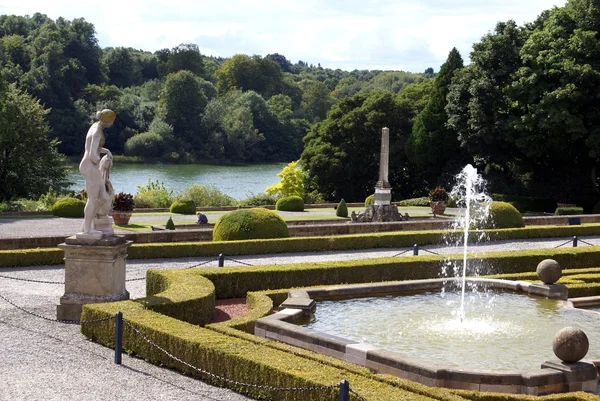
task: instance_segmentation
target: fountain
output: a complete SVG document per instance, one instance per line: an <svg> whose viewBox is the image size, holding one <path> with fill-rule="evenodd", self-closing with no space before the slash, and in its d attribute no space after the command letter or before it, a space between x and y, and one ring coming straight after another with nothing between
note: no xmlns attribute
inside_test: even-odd
<svg viewBox="0 0 600 401"><path fill-rule="evenodd" d="M481 267L467 265L469 236L485 234L473 229L489 219L490 197L485 194L485 183L474 167L467 165L457 177L457 184L451 192L464 212L454 226L462 235L462 240L455 241L454 245L462 248L462 261L443 263L443 278L291 290L286 301L280 307L281 311L256 322L255 334L353 362L379 372L390 374L432 386L537 395L578 390L597 392L596 368L591 362L551 361L552 337L556 330L567 325L580 326L586 331L596 332L598 313L568 308L566 287L556 283L561 274L548 281L540 274L543 284L515 281L471 278ZM473 289L470 299L484 300L485 307L470 310L467 317L467 288ZM485 309L492 312L496 304L504 316L493 321L493 314L480 313ZM593 357L600 358L600 341L593 337L592 347L596 349ZM315 300L319 301L316 315L307 323L306 315L314 312ZM454 353L458 350L468 358L458 361ZM376 336L358 330L361 320L366 331L374 332ZM544 260L539 266L553 265ZM467 343L474 345L476 349L467 349ZM457 236L448 235L448 242ZM455 277L448 277L450 268ZM448 291L455 286L459 291ZM531 339L542 340L534 344ZM328 315L323 319L321 311ZM477 359L473 365L469 359Z"/></svg>

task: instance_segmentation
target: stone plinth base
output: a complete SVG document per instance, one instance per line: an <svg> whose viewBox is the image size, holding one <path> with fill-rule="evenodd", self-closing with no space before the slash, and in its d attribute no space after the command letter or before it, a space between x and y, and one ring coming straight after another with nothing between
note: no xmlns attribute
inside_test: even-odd
<svg viewBox="0 0 600 401"><path fill-rule="evenodd" d="M542 369L553 369L562 372L565 378L565 387L562 391L569 392L582 391L596 393L598 387L597 370L594 364L588 361L581 361L573 363L568 363L557 360L550 361L547 361L542 364Z"/></svg>
<svg viewBox="0 0 600 401"><path fill-rule="evenodd" d="M391 188L384 188L376 187L375 190L374 204L377 205L390 205L392 196L391 195Z"/></svg>
<svg viewBox="0 0 600 401"><path fill-rule="evenodd" d="M105 236L99 239L78 235L66 239L65 243L59 244L59 248L63 249L65 253L65 292L57 306L57 319L75 321L80 320L82 304L118 301L130 298L125 285L127 248L132 242L116 236Z"/></svg>
<svg viewBox="0 0 600 401"><path fill-rule="evenodd" d="M544 296L548 298L553 299L568 300L568 289L565 285L559 284L547 284L533 283L528 288L528 292L531 294Z"/></svg>
<svg viewBox="0 0 600 401"><path fill-rule="evenodd" d="M351 218L351 222L393 222L406 220L407 221L409 217L408 214L402 216L395 205L387 204L380 205L372 204L365 209L365 212L357 214L352 211Z"/></svg>

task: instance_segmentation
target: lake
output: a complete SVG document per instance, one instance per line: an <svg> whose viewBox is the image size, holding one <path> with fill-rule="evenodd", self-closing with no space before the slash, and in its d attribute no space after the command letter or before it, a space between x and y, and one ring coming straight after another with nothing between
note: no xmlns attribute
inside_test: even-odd
<svg viewBox="0 0 600 401"><path fill-rule="evenodd" d="M224 193L239 200L246 198L251 195L263 193L267 187L281 181L277 175L288 163L272 163L241 166L223 166L190 164L180 165L115 164L111 170L110 178L116 193L122 192L136 194L138 185L145 186L149 180L163 182L166 188L172 190L176 193L184 191L192 185L196 184L206 186L212 185ZM78 169L78 165L72 165L68 178L73 184L70 189L77 191L85 188L85 181Z"/></svg>

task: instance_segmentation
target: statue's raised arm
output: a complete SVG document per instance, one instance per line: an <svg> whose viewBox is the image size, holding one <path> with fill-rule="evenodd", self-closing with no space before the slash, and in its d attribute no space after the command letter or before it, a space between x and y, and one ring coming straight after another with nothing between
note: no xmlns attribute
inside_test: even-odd
<svg viewBox="0 0 600 401"><path fill-rule="evenodd" d="M106 183L108 176L108 171L101 171L110 169L112 165L112 154L108 149L104 147L105 142L104 129L112 126L117 115L112 110L104 109L96 114L96 122L92 124L86 135L85 146L85 151L79 166L79 170L85 178L85 184L88 198L84 211L84 220L82 231L85 234L103 234L94 228L94 219L102 217L99 214L105 215L106 207L106 202L112 202L112 186L110 186L110 182ZM105 154L106 163L102 163L103 170L101 168L101 154Z"/></svg>

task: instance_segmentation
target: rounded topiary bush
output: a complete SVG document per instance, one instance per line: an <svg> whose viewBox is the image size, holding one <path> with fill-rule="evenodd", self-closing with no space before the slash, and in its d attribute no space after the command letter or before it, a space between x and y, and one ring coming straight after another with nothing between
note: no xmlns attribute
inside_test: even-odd
<svg viewBox="0 0 600 401"><path fill-rule="evenodd" d="M304 211L304 201L301 197L297 196L290 196L286 197L282 197L277 201L275 206L276 210L287 211Z"/></svg>
<svg viewBox="0 0 600 401"><path fill-rule="evenodd" d="M194 201L187 199L178 199L173 202L170 207L170 212L175 213L189 215L195 215L196 211L196 207Z"/></svg>
<svg viewBox="0 0 600 401"><path fill-rule="evenodd" d="M51 209L53 215L60 217L70 217L79 218L84 217L84 210L86 202L75 198L62 198L57 200L54 204Z"/></svg>
<svg viewBox="0 0 600 401"><path fill-rule="evenodd" d="M369 204L373 204L375 200L375 195L373 194L371 195L369 195L365 200L365 207L371 205Z"/></svg>
<svg viewBox="0 0 600 401"><path fill-rule="evenodd" d="M521 215L517 209L512 205L506 202L492 201L489 210L489 218L484 228L513 228L524 227L524 223Z"/></svg>
<svg viewBox="0 0 600 401"><path fill-rule="evenodd" d="M214 227L213 232L213 241L220 241L239 240L269 238L284 238L289 236L287 224L278 214L270 210L262 208L254 208L250 209L241 209L230 212L219 218Z"/></svg>

